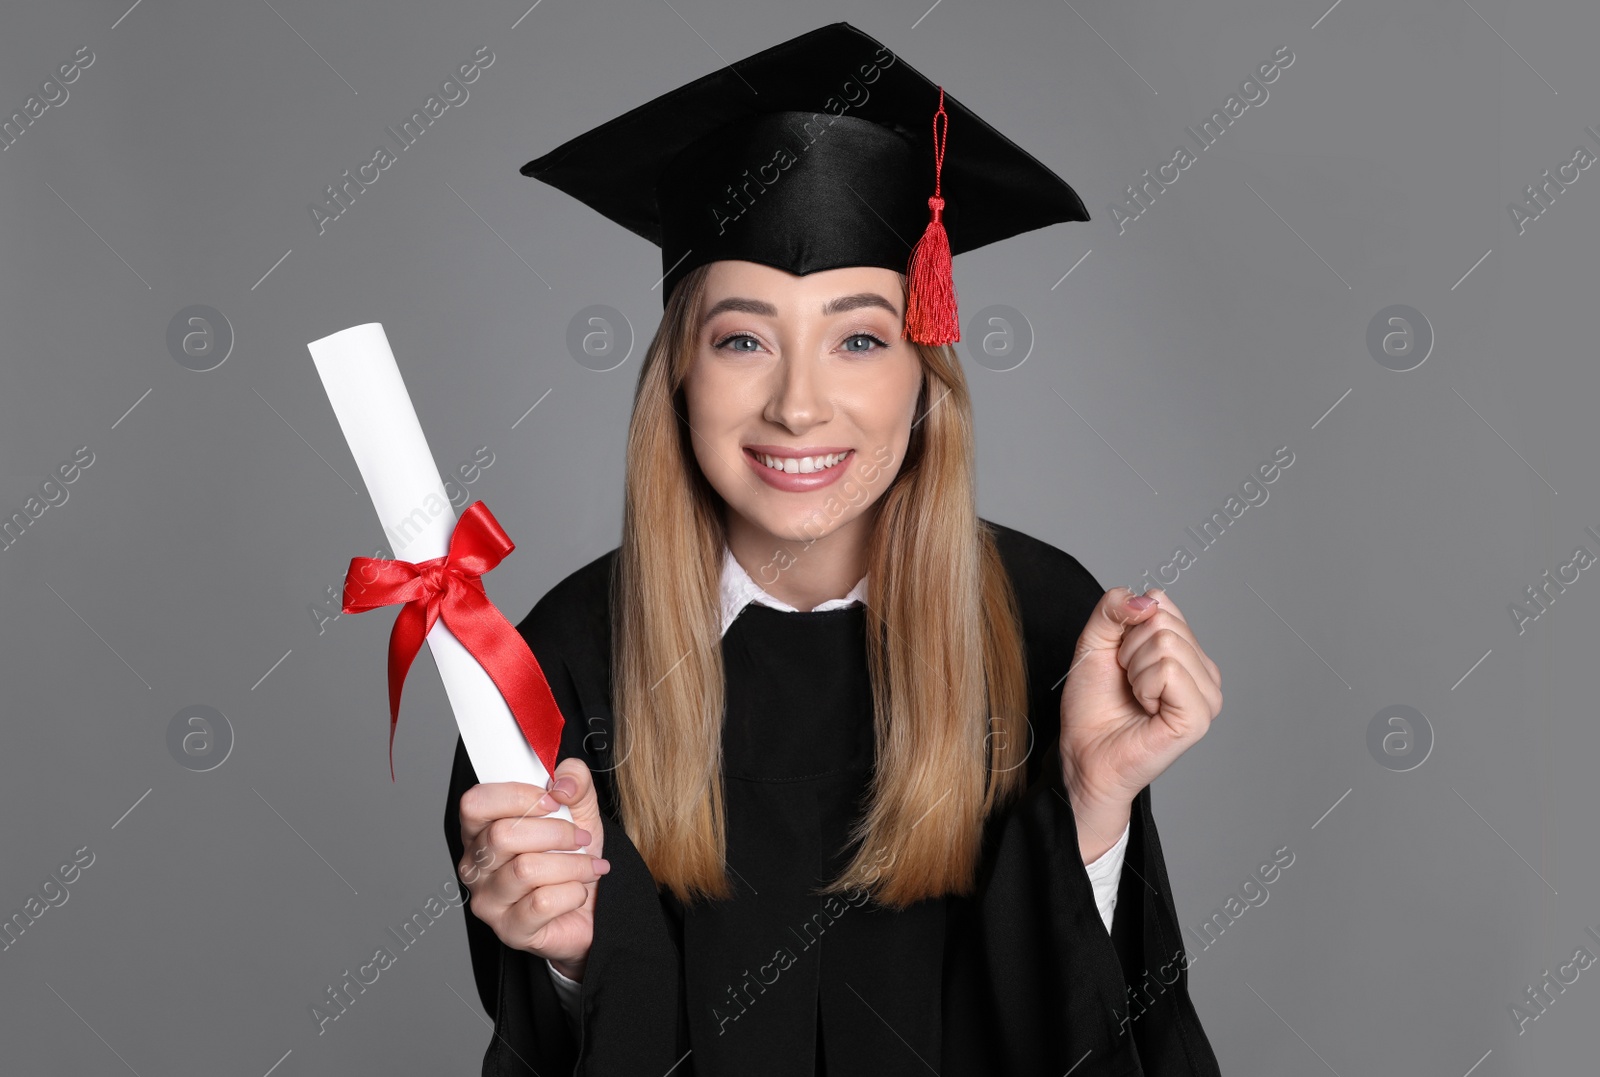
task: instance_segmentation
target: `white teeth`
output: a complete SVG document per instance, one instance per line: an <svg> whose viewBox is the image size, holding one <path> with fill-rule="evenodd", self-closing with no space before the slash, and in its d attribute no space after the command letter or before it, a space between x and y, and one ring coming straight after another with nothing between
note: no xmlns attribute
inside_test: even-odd
<svg viewBox="0 0 1600 1077"><path fill-rule="evenodd" d="M776 457L757 453L757 457L765 466L788 473L811 473L828 469L839 463L848 454L842 453L795 458L791 457Z"/></svg>

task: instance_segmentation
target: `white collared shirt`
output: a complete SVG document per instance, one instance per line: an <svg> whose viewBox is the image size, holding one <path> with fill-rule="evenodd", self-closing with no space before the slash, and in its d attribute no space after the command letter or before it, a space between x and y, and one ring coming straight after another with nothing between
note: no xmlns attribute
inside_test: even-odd
<svg viewBox="0 0 1600 1077"><path fill-rule="evenodd" d="M720 585L721 631L724 635L743 609L752 602L789 612L801 612L795 607L768 594L737 561L729 547L725 543ZM1099 912L1108 933L1111 929L1125 851L1132 823L1105 854L1086 866ZM575 1025L582 981L572 980L554 969L547 961L547 967L564 1009ZM826 601L812 608L811 612L843 608L866 600L867 577L863 576L846 596Z"/></svg>
<svg viewBox="0 0 1600 1077"><path fill-rule="evenodd" d="M768 594L740 564L725 544L721 576L721 608L722 620L721 631L723 636L742 610L750 603L754 602L787 612L800 612L797 608ZM812 608L811 613L850 606L857 602L866 602L867 577L863 576L845 597L828 600Z"/></svg>

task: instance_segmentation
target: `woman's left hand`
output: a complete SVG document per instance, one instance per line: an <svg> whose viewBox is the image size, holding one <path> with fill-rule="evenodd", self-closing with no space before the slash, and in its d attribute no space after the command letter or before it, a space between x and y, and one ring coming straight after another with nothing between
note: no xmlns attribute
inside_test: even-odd
<svg viewBox="0 0 1600 1077"><path fill-rule="evenodd" d="M1141 609L1129 604L1141 600L1125 587L1109 589L1097 603L1077 643L1061 702L1060 752L1064 779L1079 826L1080 846L1088 863L1114 844L1127 822L1136 795L1204 734L1222 706L1219 668L1202 650L1183 614L1164 591L1152 588L1145 596L1158 601Z"/></svg>

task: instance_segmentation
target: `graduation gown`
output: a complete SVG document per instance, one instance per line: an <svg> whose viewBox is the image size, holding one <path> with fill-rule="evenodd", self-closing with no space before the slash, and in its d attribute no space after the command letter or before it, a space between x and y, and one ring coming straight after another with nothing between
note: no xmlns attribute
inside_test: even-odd
<svg viewBox="0 0 1600 1077"><path fill-rule="evenodd" d="M600 556L552 588L517 627L544 670L565 719L560 755L583 757L594 773L611 871L600 879L577 1028L570 1026L543 958L507 947L464 906L477 991L495 1027L483 1060L484 1077L534 1074L827 1077L905 1073L1051 1075L1215 1075L1220 1070L1188 995L1187 964L1147 786L1135 799L1112 931L1105 931L1081 857L1057 751L1061 687L1077 638L1104 589L1070 554L1010 528L982 520L993 533L1019 602L1025 636L1033 736L1026 793L987 820L977 891L889 911L859 893L822 898L809 893L845 864L845 837L866 789L875 756L863 606L800 613L747 605L722 638L727 700L724 727L727 853L734 898L684 906L656 884L621 826L611 779L608 590L618 551ZM458 799L478 779L459 740L443 824L452 859L462 860Z"/></svg>

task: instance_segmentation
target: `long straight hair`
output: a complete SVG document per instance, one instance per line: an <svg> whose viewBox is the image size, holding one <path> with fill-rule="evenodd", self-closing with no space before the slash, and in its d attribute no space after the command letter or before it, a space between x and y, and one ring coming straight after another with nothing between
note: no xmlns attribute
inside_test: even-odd
<svg viewBox="0 0 1600 1077"><path fill-rule="evenodd" d="M925 898L972 891L987 816L1021 793L1030 738L1024 643L1017 602L992 537L977 518L970 396L954 348L916 345L925 372L904 461L876 502L868 553L867 642L877 760L863 813L852 830L853 859L819 894L866 891L883 906L899 908ZM731 897L725 866L726 829L722 745L725 700L719 598L726 507L702 474L692 450L682 383L695 353L708 269L692 270L673 291L639 373L629 429L622 538L612 599L615 784L624 828L657 882L684 902Z"/></svg>

